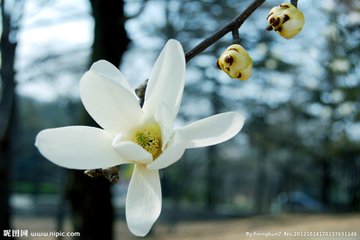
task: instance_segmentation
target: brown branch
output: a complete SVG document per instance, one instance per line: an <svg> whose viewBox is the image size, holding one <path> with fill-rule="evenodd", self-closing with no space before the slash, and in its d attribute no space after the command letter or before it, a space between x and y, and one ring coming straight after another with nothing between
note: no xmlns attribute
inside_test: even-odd
<svg viewBox="0 0 360 240"><path fill-rule="evenodd" d="M113 167L101 169L93 169L85 170L84 173L85 174L90 177L97 177L102 176L109 180L112 183L117 183L119 180L119 171L120 167L119 166L115 166Z"/></svg>
<svg viewBox="0 0 360 240"><path fill-rule="evenodd" d="M188 62L194 57L205 50L216 42L220 39L225 35L230 32L238 31L238 30L248 17L259 7L267 0L256 0L251 4L238 16L230 22L220 29L205 39L192 49L185 53L186 62ZM140 100L139 99L141 106L144 101L145 93L147 83L147 79L144 83L137 87L135 91Z"/></svg>
<svg viewBox="0 0 360 240"><path fill-rule="evenodd" d="M250 15L267 0L256 0L246 8L241 14L226 25L216 32L214 33L210 36L205 39L192 49L185 54L186 62L190 61L190 60L198 54L202 52L210 46L212 45L228 33L240 28L241 26Z"/></svg>

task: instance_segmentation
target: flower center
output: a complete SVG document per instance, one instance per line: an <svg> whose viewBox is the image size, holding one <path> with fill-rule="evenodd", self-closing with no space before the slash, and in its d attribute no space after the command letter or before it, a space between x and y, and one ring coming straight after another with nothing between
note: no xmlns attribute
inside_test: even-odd
<svg viewBox="0 0 360 240"><path fill-rule="evenodd" d="M156 123L149 123L140 128L136 129L133 136L133 141L139 145L143 148L153 156L153 159L156 159L161 153L161 144L162 146L161 137L161 130L158 124Z"/></svg>

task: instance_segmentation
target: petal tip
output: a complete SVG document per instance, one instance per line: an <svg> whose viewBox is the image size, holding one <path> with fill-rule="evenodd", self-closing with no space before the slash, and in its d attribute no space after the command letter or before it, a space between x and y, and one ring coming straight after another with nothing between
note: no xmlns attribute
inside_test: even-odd
<svg viewBox="0 0 360 240"><path fill-rule="evenodd" d="M103 59L99 59L101 60L96 61L91 65L90 69L97 69L95 68L101 64L104 64L112 66L114 65L112 64L108 61Z"/></svg>
<svg viewBox="0 0 360 240"><path fill-rule="evenodd" d="M236 120L238 121L239 131L241 130L245 122L245 118L241 113L237 112L235 112Z"/></svg>
<svg viewBox="0 0 360 240"><path fill-rule="evenodd" d="M180 58L178 59L183 59L182 66L184 68L186 63L185 62L185 54L181 43L177 40L173 39L169 39L166 43L164 49L166 49L166 52L171 52L172 55L179 54Z"/></svg>
<svg viewBox="0 0 360 240"><path fill-rule="evenodd" d="M38 148L39 148L39 144L41 135L41 132L40 132L36 135L35 140L34 146Z"/></svg>
<svg viewBox="0 0 360 240"><path fill-rule="evenodd" d="M128 227L130 232L134 235L138 237L144 237L150 232L151 228L147 231L138 231L137 229L131 228L129 225Z"/></svg>
<svg viewBox="0 0 360 240"><path fill-rule="evenodd" d="M181 46L181 44L178 40L174 39L169 39L167 42L167 44L172 45L176 45Z"/></svg>
<svg viewBox="0 0 360 240"><path fill-rule="evenodd" d="M40 152L41 152L41 149L44 142L46 142L46 135L47 133L52 131L51 127L50 129L45 129L41 131L36 135L35 140L34 146L37 147Z"/></svg>

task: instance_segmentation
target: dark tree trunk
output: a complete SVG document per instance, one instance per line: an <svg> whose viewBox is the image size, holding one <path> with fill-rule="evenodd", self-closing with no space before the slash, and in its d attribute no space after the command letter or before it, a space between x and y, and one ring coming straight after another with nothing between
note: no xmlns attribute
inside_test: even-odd
<svg viewBox="0 0 360 240"><path fill-rule="evenodd" d="M254 205L254 209L256 213L262 213L264 212L264 208L265 194L267 177L266 168L266 156L265 154L261 154L257 159L256 180L255 179Z"/></svg>
<svg viewBox="0 0 360 240"><path fill-rule="evenodd" d="M216 206L217 200L217 196L216 196L218 188L217 164L216 153L217 153L215 145L210 147L208 147L207 152L208 161L207 166L206 187L206 199L207 209L210 211L214 211Z"/></svg>
<svg viewBox="0 0 360 240"><path fill-rule="evenodd" d="M321 183L321 201L325 204L329 206L331 203L330 195L331 193L331 181L330 164L328 160L326 159L322 159L320 162L320 166L322 170Z"/></svg>
<svg viewBox="0 0 360 240"><path fill-rule="evenodd" d="M214 211L219 199L218 192L222 185L221 179L219 173L220 171L218 161L217 146L210 146L207 150L207 155L208 159L206 173L206 191L205 193L207 208L210 211ZM216 81L214 81L214 90L211 94L211 102L213 114L221 112L223 108L223 103L221 102L221 98L216 90L219 89L220 84Z"/></svg>
<svg viewBox="0 0 360 240"><path fill-rule="evenodd" d="M109 240L113 239L113 223L114 215L111 201L110 182L104 178L92 178L84 176L83 172L73 172L70 181L70 190L68 193L70 198L73 211L74 223L75 231L81 232L81 239L92 240L96 240L100 239L105 240ZM129 42L124 26L125 20L123 9L123 1L115 0L101 1L103 0L90 0L95 23L93 49L91 63L100 59L107 60L116 66L119 66L121 58ZM96 126L96 124L84 110L81 121L85 125L91 125Z"/></svg>
<svg viewBox="0 0 360 240"><path fill-rule="evenodd" d="M10 213L9 198L10 192L9 188L11 167L13 140L12 142L15 118L15 95L14 66L16 43L15 41L10 41L9 37L12 31L10 15L6 12L4 6L6 0L1 1L2 28L1 43L1 69L0 71L2 87L1 85L0 116L0 224L1 230L10 228Z"/></svg>
<svg viewBox="0 0 360 240"><path fill-rule="evenodd" d="M352 154L352 153L348 155L350 156L348 157L352 159L352 168L350 171L350 183L349 194L350 200L349 207L351 210L360 211L360 165L356 163L356 158L358 153Z"/></svg>
<svg viewBox="0 0 360 240"><path fill-rule="evenodd" d="M103 1L101 0L90 0L92 6L95 23L94 40L93 47L92 62L101 59L105 59L117 66L120 64L121 58L127 47L130 42L125 29L125 18L123 10L124 1L114 0Z"/></svg>

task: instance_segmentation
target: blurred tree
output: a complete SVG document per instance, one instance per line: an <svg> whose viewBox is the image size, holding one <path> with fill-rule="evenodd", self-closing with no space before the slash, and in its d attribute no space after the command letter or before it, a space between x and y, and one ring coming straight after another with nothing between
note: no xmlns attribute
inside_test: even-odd
<svg viewBox="0 0 360 240"><path fill-rule="evenodd" d="M321 107L329 112L323 124L327 127L323 133L321 154L318 158L320 166L322 170L321 198L323 202L337 208L339 199L334 198L336 192L335 183L342 180L335 177L337 171L344 171L348 173L342 177L343 182L346 178L353 185L349 188L355 192L348 192L344 191L344 194L350 194L345 204L351 207L356 201L356 193L359 189L358 183L351 180L356 172L356 163L357 159L354 156L354 150L360 153L360 149L356 147L358 139L351 137L351 130L358 120L358 114L359 110L355 108L358 103L360 92L360 81L356 77L359 66L355 64L359 59L360 44L352 41L360 31L353 30L355 24L359 27L359 23L352 23L350 13L346 11L348 17L345 23L338 20L345 15L345 8L338 12L333 9L328 12L325 50L321 60L322 66L324 70L319 88L313 91L313 101L317 102ZM350 10L353 14L357 11L356 8ZM343 140L348 144L342 144ZM351 0L346 4L351 4Z"/></svg>
<svg viewBox="0 0 360 240"><path fill-rule="evenodd" d="M109 240L113 238L113 223L114 215L111 201L110 182L104 178L90 178L81 172L74 172L70 178L68 194L73 211L75 231L81 232L81 239L91 240L92 239L96 240L100 239ZM91 0L92 11L95 22L93 49L91 60L91 64L95 61L102 59L107 60L116 66L119 66L121 58L129 42L124 26L125 22L125 18L123 10L123 1L113 0L109 1ZM82 124L96 126L96 124L84 109L81 120Z"/></svg>
<svg viewBox="0 0 360 240"><path fill-rule="evenodd" d="M4 4L8 1L4 0L0 2L2 22L1 45L0 44L1 58L1 66L0 75L1 79L0 110L0 213L0 227L3 229L9 229L10 221L9 190L9 177L11 170L11 162L13 159L13 148L15 139L16 111L15 78L14 64L15 56L15 52L17 44L17 34L19 26L19 21L21 17L23 8L23 1L16 1L12 3Z"/></svg>
<svg viewBox="0 0 360 240"><path fill-rule="evenodd" d="M232 38L225 37L189 63L188 66L189 71L199 72L201 77L187 83L182 106L181 117L187 121L192 121L202 117L226 111L238 106L232 103L235 98L230 89L237 89L239 82L230 80L226 83L220 76L222 73L216 69L216 56L220 56L221 52L232 43ZM167 1L166 16L166 23L160 30L166 38L175 38L182 42L185 51L193 47L196 43L212 33L227 22L229 18L237 16L244 7L252 1L245 1L234 5L234 1L228 1L209 1L202 3L194 1L187 1L181 4L175 1ZM230 168L224 167L229 163L227 158L222 156L223 145L208 147L203 154L199 154L203 160L193 158L186 154L182 165L189 165L189 167L182 166L189 169L191 165L198 164L194 174L188 175L186 181L195 188L175 188L179 191L183 191L181 195L186 196L203 195L197 199L203 203L207 210L215 212L221 204L231 202L228 196L222 194L225 188L226 180L224 171L229 171ZM249 44L247 40L247 34L244 30L241 44L246 46L257 43L258 39L254 40ZM263 188L258 188L258 198L262 201ZM261 178L259 184L263 185L266 178ZM258 176L264 176L265 171L260 171ZM259 164L259 169L265 169L263 164ZM180 171L177 175L174 170L171 174L181 176ZM199 191L198 185L202 186L202 191ZM166 176L168 180L172 176ZM173 192L176 196L180 194ZM248 19L250 23L252 19Z"/></svg>
<svg viewBox="0 0 360 240"><path fill-rule="evenodd" d="M264 31L268 12L274 3L268 1L252 15L240 29L241 43L250 53L254 61L253 75L249 81L241 82L228 79L224 73L216 69L215 65L217 58L226 47L232 43L231 33L192 60L187 65L187 82L180 114L183 121L191 121L218 112L230 110L240 111L246 114L246 125L237 139L204 151L195 150L190 154L186 154L178 166L164 173L164 196L185 202L217 210L225 205L234 208L250 209L256 212L268 212L273 202L278 201L282 195L290 198L293 192L301 192L313 199L331 203L341 201L344 205L358 201L359 181L355 180L358 175L359 158L355 157L357 152L358 140L351 136L351 129L355 129L359 116L359 107L356 101L358 94L358 67L355 63L359 61L358 24L343 26L358 19L357 1L348 0L345 4L351 3L350 9L344 9L336 4L324 3L309 4L305 1L299 1L299 6L311 23L299 36L290 41L285 41L275 34ZM158 29L151 23L143 22L142 29L150 32L152 41L156 33L159 37L159 41L169 38L177 38L187 51L238 13L252 1L184 1L166 0L165 5L165 22ZM315 34L311 29L328 29L337 31L343 37L336 37L336 41L330 44L330 38L323 33ZM337 6L332 9L337 15L336 19L326 21L330 14L323 8ZM338 69L336 73L331 73L333 67ZM143 37L138 47L143 47ZM352 66L345 71L346 66ZM335 79L336 84L330 83Z"/></svg>
<svg viewBox="0 0 360 240"><path fill-rule="evenodd" d="M358 181L354 181L354 166L358 165L358 160L354 157L350 160L340 160L341 156L333 151L335 145L343 156L356 152L354 140L348 139L353 147L348 147L340 142L339 127L344 132L348 131L347 127L355 124L359 111L355 104L359 82L355 80L358 45L355 40L358 32L353 24L346 27L343 23L355 21L350 19L342 21L338 20L350 9L334 8L333 10L337 17L329 22L319 22L318 25L325 24L338 32L333 40L325 37L318 38L324 47L316 59L320 66L316 71L310 71L309 66L295 65L293 59L282 56L278 46L302 48L309 52L314 45L308 46L306 41L293 44L279 40L276 35L269 34L264 31L254 31L260 24L250 18L241 30L242 44L255 56L253 77L250 82L224 81L216 71L211 63L215 63L220 51L232 42L224 38L188 64L190 80L187 84L182 109L190 110L182 112L182 117L187 120L229 109L242 109L248 114L244 131L247 137L249 150L242 154L242 161L248 163L249 176L245 185L252 186L254 210L258 212L268 211L272 202L281 192L289 196L295 191L301 191L328 204L336 191L339 195L345 189L351 192L351 202L358 201ZM167 1L166 24L160 29L167 38L174 37L182 42L185 50L189 49L219 26L231 16L235 16L244 3L236 3L236 9L233 1L208 1L204 3L190 1L179 4L175 1ZM215 163L230 161L221 158L222 144L215 150L211 148L207 149L210 153L202 164L206 164L208 168L199 168L195 174L197 185L202 180L206 185L202 200L212 209L223 202L229 202L228 195L213 196L224 188L226 174L222 164ZM315 79L319 83L317 89L310 88L306 83L308 79ZM346 66L352 66L347 71L334 73L332 69ZM333 97L344 96L336 104L327 102ZM340 116L339 112L348 108L352 109L350 114ZM350 181L352 186L336 188L335 183L345 184ZM186 196L194 190L177 188ZM213 111L212 105L220 101L223 105ZM260 7L254 16L266 15ZM318 4L317 9L325 16L330 16L328 12L324 12ZM333 116L326 120L326 113L330 108ZM189 164L194 164L195 159L183 159ZM348 180L333 177L346 174ZM352 14L356 14L356 4L352 4ZM202 99L206 99L210 103L204 107ZM243 193L238 184L232 187ZM251 91L252 95L247 94L247 87ZM191 79L194 75L197 79L196 82ZM345 174L334 173L340 170ZM336 167L342 161L341 168ZM268 9L272 6L264 4ZM196 107L198 111L190 111Z"/></svg>
<svg viewBox="0 0 360 240"><path fill-rule="evenodd" d="M163 34L165 38L175 38L182 42L185 51L193 46L188 43L203 39L206 34L212 33L215 28L220 26L215 27L211 24L205 26L200 24L200 22L211 21L214 13L212 9L217 7L226 8L226 3L212 2L201 3L194 1L190 1L180 4L175 1L166 1L165 10L165 16L166 20L164 25L159 31ZM221 166L218 154L218 150L216 146L211 146L205 150L203 154L201 154L201 158L205 158L205 161L201 161L205 167L201 168L204 173L200 174L198 169L192 177L188 176L187 185L201 185L204 191L198 191L198 187L190 188L177 187L169 193L178 201L178 196L182 195L186 196L203 195L201 198L205 205L207 211L214 212L221 197L219 191L222 187ZM207 115L215 114L224 111L224 106L222 97L218 91L220 84L212 75L211 78L189 85L184 93L185 96L183 105L193 103L200 99L206 98L209 103L209 109L206 109ZM194 116L183 111L180 114L183 119L192 120L201 116L199 115ZM187 157L191 155L184 155L188 160L182 167L187 169L191 169L189 164L193 164L194 159ZM204 91L202 84L208 84L210 91ZM194 65L201 71L205 71L202 65ZM175 179L177 179L181 176L181 172L177 173L171 173L176 176ZM165 182L175 176L164 177ZM217 16L225 22L229 20L227 17L222 18ZM184 182L180 185L184 186ZM197 191L196 195L193 191ZM182 30L178 31L180 27Z"/></svg>

